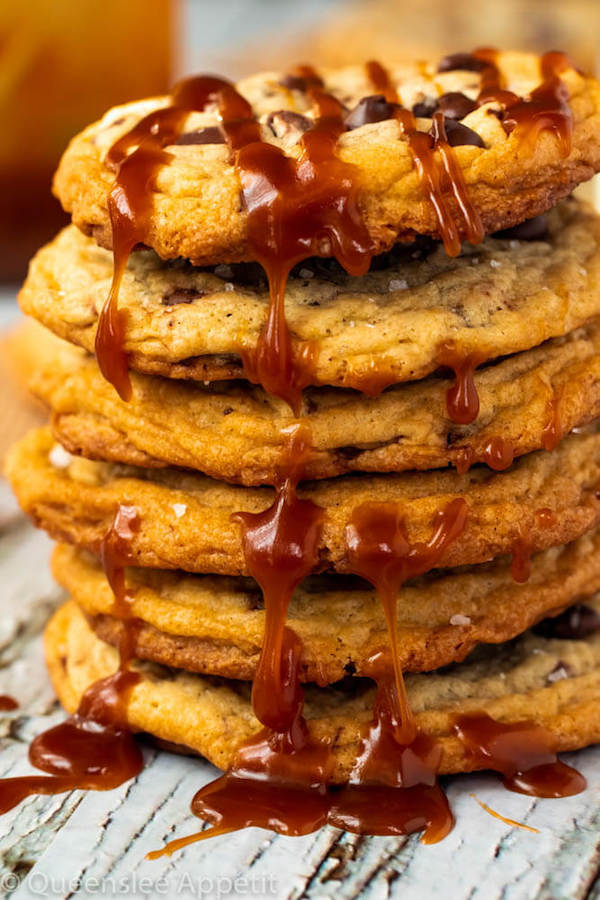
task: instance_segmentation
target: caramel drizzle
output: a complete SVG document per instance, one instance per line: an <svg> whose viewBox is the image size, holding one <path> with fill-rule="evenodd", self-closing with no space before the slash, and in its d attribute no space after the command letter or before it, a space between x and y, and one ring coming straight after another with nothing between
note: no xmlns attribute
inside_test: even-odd
<svg viewBox="0 0 600 900"><path fill-rule="evenodd" d="M482 353L462 353L450 341L442 344L438 357L438 361L441 366L450 368L454 371L455 383L446 393L446 405L448 416L453 422L463 425L470 424L476 420L479 414L480 402L474 378L475 370L484 361L485 357Z"/></svg>
<svg viewBox="0 0 600 900"><path fill-rule="evenodd" d="M509 790L537 797L552 798L571 796L586 789L586 780L578 771L558 760L554 748L557 739L547 729L530 721L507 723L498 722L485 713L459 716L454 726L455 732L473 759L483 768L492 769L502 774L504 786Z"/></svg>
<svg viewBox="0 0 600 900"><path fill-rule="evenodd" d="M503 125L509 133L513 132L528 148L532 148L542 131L551 131L557 139L561 155L566 158L570 154L572 145L573 118L569 103L569 91L559 75L572 66L567 54L555 51L545 53L540 59L541 84L531 92L529 99L524 99L503 88L501 74L497 66L498 51L490 48L483 48L475 51L474 56L486 64L481 73L481 88L478 100L479 106L488 103L497 103L505 110Z"/></svg>
<svg viewBox="0 0 600 900"><path fill-rule="evenodd" d="M263 385L267 391L283 398L298 414L302 388L310 381L317 348L304 345L295 357L284 310L286 281L292 266L311 255L333 256L353 275L365 274L376 249L359 213L353 167L339 160L335 152L338 136L345 130L342 104L321 89L319 77L306 67L302 69L308 92L318 112L313 127L300 139L300 159L288 158L280 148L264 142L250 104L225 80L202 76L184 81L175 89L169 107L148 115L112 147L106 160L116 171L116 182L109 198L115 264L112 288L99 320L96 348L100 368L125 400L132 396L126 355L123 350L124 318L118 307L118 293L128 257L135 246L147 240L152 208L150 186L160 167L171 159L164 148L175 142L190 111L205 109L209 102L217 103L220 122L240 178L247 214L249 243L253 257L264 266L269 280L270 304L267 320L254 351L242 351L246 377Z"/></svg>
<svg viewBox="0 0 600 900"><path fill-rule="evenodd" d="M139 675L129 669L135 643L134 624L129 622L130 616L125 589L124 567L129 560L129 543L139 524L136 511L131 507L119 507L114 520L99 548L107 577L114 593L113 614L125 619L126 625L119 646L120 665L115 673L89 686L83 695L76 712L58 725L41 733L32 742L29 749L29 759L32 765L48 774L0 779L0 813L8 811L27 797L36 794L55 794L76 789L110 790L138 775L143 767L143 756L128 727L127 707L131 691L139 680Z"/></svg>
<svg viewBox="0 0 600 900"><path fill-rule="evenodd" d="M448 191L452 194L462 216L467 239L473 244L481 243L485 235L481 220L469 198L462 171L447 140L443 114L439 113L434 114L432 135L418 131L414 115L407 109L398 105L393 114L399 124L401 131L407 138L421 185L435 211L444 246L449 256L457 256L461 249L460 232L446 198ZM375 90L383 94L388 102L396 103L398 99L397 91L387 70L377 61L371 61L366 64L367 78Z"/></svg>
<svg viewBox="0 0 600 900"><path fill-rule="evenodd" d="M480 450L470 447L457 449L454 455L454 464L458 474L466 474L473 464L482 462L494 471L504 471L510 467L514 461L515 455L515 446L511 440L498 435L488 439Z"/></svg>
<svg viewBox="0 0 600 900"><path fill-rule="evenodd" d="M397 614L398 594L404 582L435 567L447 549L463 532L467 521L468 507L463 498L457 498L435 514L431 538L426 542L411 544L401 510L396 503L365 503L355 509L346 530L349 570L374 585L385 612L395 685L394 707L388 710L390 721L394 723L394 733L398 745L409 745L416 736L414 720L406 692L399 657ZM380 660L372 663L372 677L381 678ZM391 698L390 691L383 691L382 697Z"/></svg>

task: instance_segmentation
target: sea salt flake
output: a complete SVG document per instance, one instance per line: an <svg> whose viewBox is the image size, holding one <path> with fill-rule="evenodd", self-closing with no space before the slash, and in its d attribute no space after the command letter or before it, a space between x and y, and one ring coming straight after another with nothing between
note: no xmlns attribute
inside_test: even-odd
<svg viewBox="0 0 600 900"><path fill-rule="evenodd" d="M228 279L233 277L233 272L232 268L228 265L224 264L220 264L215 267L214 272L218 277L224 278Z"/></svg>
<svg viewBox="0 0 600 900"><path fill-rule="evenodd" d="M406 290L408 286L407 280L403 279L391 279L388 285L389 291Z"/></svg>
<svg viewBox="0 0 600 900"><path fill-rule="evenodd" d="M308 279L314 277L314 273L311 269L303 268L299 270L299 275L301 278Z"/></svg>
<svg viewBox="0 0 600 900"><path fill-rule="evenodd" d="M553 683L568 678L569 674L564 666L558 666L547 675L547 682Z"/></svg>
<svg viewBox="0 0 600 900"><path fill-rule="evenodd" d="M470 617L460 614L454 614L449 620L451 625L456 626L464 625L465 626L470 625L472 621Z"/></svg>
<svg viewBox="0 0 600 900"><path fill-rule="evenodd" d="M495 259L491 259L490 262L490 266L493 268L500 268L502 264L501 263L501 262Z"/></svg>
<svg viewBox="0 0 600 900"><path fill-rule="evenodd" d="M227 282L224 286L225 291L230 292L234 291L235 288L233 283L229 282Z"/></svg>
<svg viewBox="0 0 600 900"><path fill-rule="evenodd" d="M187 505L182 503L176 503L171 505L176 517L179 519L184 516L187 511Z"/></svg>
<svg viewBox="0 0 600 900"><path fill-rule="evenodd" d="M55 468L64 469L70 465L72 461L72 455L59 444L55 444L50 451L48 457L50 462Z"/></svg>

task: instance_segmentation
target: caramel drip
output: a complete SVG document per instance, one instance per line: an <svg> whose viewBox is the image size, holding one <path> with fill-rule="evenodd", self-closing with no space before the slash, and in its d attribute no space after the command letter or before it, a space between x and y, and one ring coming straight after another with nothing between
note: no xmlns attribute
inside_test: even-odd
<svg viewBox="0 0 600 900"><path fill-rule="evenodd" d="M199 77L183 82L175 88L168 107L152 112L141 120L112 146L105 161L115 172L115 183L108 197L108 209L111 223L114 270L111 288L99 318L95 344L95 351L99 366L105 378L113 384L122 399L131 399L131 383L128 370L128 359L123 347L125 328L125 314L118 307L119 290L129 257L134 247L147 241L153 207L152 186L161 167L169 163L171 156L164 148L175 143L190 111L202 111L209 102L214 102L219 91L228 87L228 83L217 78Z"/></svg>
<svg viewBox="0 0 600 900"><path fill-rule="evenodd" d="M91 685L85 692L75 713L60 724L38 735L30 745L29 758L33 766L50 774L43 776L33 775L0 780L0 812L5 812L32 794L54 794L76 789L109 790L136 776L143 768L143 756L128 727L127 708L130 694L140 677L129 668L133 653L136 623L127 621L131 617L125 590L124 567L130 559L128 545L140 522L134 508L121 506L99 548L106 575L114 594L112 613L128 622L119 645L120 663L115 673Z"/></svg>
<svg viewBox="0 0 600 900"><path fill-rule="evenodd" d="M265 601L265 634L252 694L253 708L264 729L241 747L230 771L198 792L192 802L192 811L213 827L169 844L151 854L153 858L214 835L254 825L288 834L305 834L328 822L361 833L398 834L425 828L425 841L440 840L453 822L445 796L435 781L440 752L430 740L416 733L398 664L389 677L389 666L373 661L373 672L379 683L374 722L365 739L355 771L355 783L336 793L328 787L333 763L328 747L312 738L303 715L303 694L299 678L301 647L298 637L284 624L292 592L304 577L318 566L318 546L324 511L310 501L298 499L296 489L310 450L310 431L300 423L289 431L286 457L273 504L262 513L239 513L234 517L242 524L245 559L248 569L261 585ZM390 538L381 553L386 570L380 585L389 607L388 617L391 640L397 663L397 649L394 584L397 595L399 581L432 567L464 526L467 505L459 498L436 516L433 535L427 543L410 546L395 507L389 523ZM350 543L354 552L374 581L373 569L380 561L370 530L373 510L360 507L354 514ZM392 805L380 803L393 778ZM378 775L383 765L387 774L383 781Z"/></svg>
<svg viewBox="0 0 600 900"><path fill-rule="evenodd" d="M237 513L234 518L241 524L244 555L249 573L256 579L262 590L265 604L265 634L260 658L253 686L253 704L255 713L261 724L281 732L292 725L292 712L297 708L298 699L283 682L281 676L283 634L288 607L293 591L308 574L319 566L319 538L322 530L324 510L309 500L299 499L295 491L311 448L310 431L305 424L296 424L288 434L284 462L276 486L275 502L262 513Z"/></svg>
<svg viewBox="0 0 600 900"><path fill-rule="evenodd" d="M408 110L399 107L395 112L395 117L399 123L402 133L407 137L421 186L433 206L446 252L449 256L458 256L461 250L461 235L447 200L447 192L451 192L463 217L465 233L470 243L477 244L482 241L485 233L479 215L469 199L462 171L456 160L453 150L448 143L443 122L443 115L434 114L434 124L433 135L417 130L415 116Z"/></svg>
<svg viewBox="0 0 600 900"><path fill-rule="evenodd" d="M328 819L329 823L352 832L383 835L400 834L422 831L421 842L428 844L436 843L448 834L454 822L446 797L437 780L442 747L426 735L416 732L409 745L399 745L397 741L397 724L393 712L396 706L397 687L394 678L379 678L373 720L362 743L361 750L348 784L335 795Z"/></svg>
<svg viewBox="0 0 600 900"><path fill-rule="evenodd" d="M563 428L561 416L562 390L558 392L553 392L548 402L548 419L542 433L542 446L547 451L553 451L558 445L563 435Z"/></svg>
<svg viewBox="0 0 600 900"><path fill-rule="evenodd" d="M387 69L374 59L366 63L366 74L368 80L376 92L382 94L388 103L398 103L398 94Z"/></svg>
<svg viewBox="0 0 600 900"><path fill-rule="evenodd" d="M335 152L338 138L345 130L342 104L317 86L308 86L307 93L317 110L314 125L299 141L300 156L297 160L285 156L282 150L269 144L251 144L238 153L236 163L241 179L248 216L249 241L254 257L265 267L270 287L270 308L266 325L253 352L243 354L245 373L250 380L261 383L269 392L284 398L298 415L301 402L301 389L309 383L318 349L314 346L305 346L298 357L294 360L284 308L286 282L292 267L309 256L334 256L351 275L362 275L367 271L375 248L358 208L354 168L338 158Z"/></svg>
<svg viewBox="0 0 600 900"><path fill-rule="evenodd" d="M530 93L529 99L524 99L503 88L501 74L497 66L497 51L487 48L475 51L475 57L486 63L481 73L481 88L477 103L497 103L505 110L503 125L508 133L514 132L527 148L532 148L542 131L551 131L557 139L562 156L566 157L571 153L573 123L572 113L569 104L569 91L559 75L572 66L567 54L555 51L544 54L540 60L541 84Z"/></svg>
<svg viewBox="0 0 600 900"><path fill-rule="evenodd" d="M539 829L525 824L507 817L493 809L488 805L478 798L472 793L470 796L479 804L481 808L491 816L503 822L504 824L522 829L531 833L539 834Z"/></svg>
<svg viewBox="0 0 600 900"><path fill-rule="evenodd" d="M471 244L480 244L485 235L480 217L469 198L462 171L456 160L454 152L447 139L443 113L434 113L432 135L418 131L413 113L399 105L394 112L403 134L407 137L421 186L433 206L444 245L448 256L458 256L461 249L461 235L447 200L447 192L451 193L463 218L465 234ZM395 103L399 98L387 71L379 62L371 61L366 66L368 78L376 91L383 93L387 101Z"/></svg>
<svg viewBox="0 0 600 900"><path fill-rule="evenodd" d="M510 571L512 577L515 582L520 584L528 581L531 573L531 567L532 545L529 538L519 530L519 534L513 543L511 550L512 556Z"/></svg>
<svg viewBox="0 0 600 900"><path fill-rule="evenodd" d="M504 471L512 465L515 455L515 449L512 441L501 436L492 436L479 451L472 448L459 448L456 452L454 460L455 468L459 474L466 474L474 463L483 463L495 471Z"/></svg>
<svg viewBox="0 0 600 900"><path fill-rule="evenodd" d="M455 732L474 760L483 767L502 773L504 786L509 790L538 797L551 798L571 796L585 790L586 780L578 771L558 760L553 748L555 740L550 731L530 721L511 723L501 723L483 713L460 716L454 726Z"/></svg>
<svg viewBox="0 0 600 900"><path fill-rule="evenodd" d="M16 710L19 706L18 702L12 697L8 695L0 695L0 711L11 711Z"/></svg>
<svg viewBox="0 0 600 900"><path fill-rule="evenodd" d="M396 688L394 708L387 711L390 721L395 723L394 732L398 744L409 745L415 738L415 725L406 693L399 659L397 615L398 594L403 582L424 573L437 565L448 547L464 530L468 512L467 503L458 497L436 513L431 537L428 541L411 544L400 508L396 503L365 503L355 509L346 530L349 570L370 582L376 589L383 607L387 624L392 666ZM383 698L390 698L388 691L382 693ZM374 674L376 678L382 677L376 668Z"/></svg>
<svg viewBox="0 0 600 900"><path fill-rule="evenodd" d="M546 507L536 510L535 515L541 527L549 529L555 527L558 521L556 513L551 509Z"/></svg>
<svg viewBox="0 0 600 900"><path fill-rule="evenodd" d="M446 392L446 405L449 418L454 422L462 425L471 424L478 416L480 407L479 398L474 379L475 370L484 360L483 355L474 353L462 354L450 341L441 346L438 361L440 365L452 369L455 375L455 384Z"/></svg>

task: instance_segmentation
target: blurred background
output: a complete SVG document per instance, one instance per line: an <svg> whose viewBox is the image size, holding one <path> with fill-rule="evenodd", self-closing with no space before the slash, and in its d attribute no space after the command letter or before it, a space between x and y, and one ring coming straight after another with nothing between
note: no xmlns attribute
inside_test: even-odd
<svg viewBox="0 0 600 900"><path fill-rule="evenodd" d="M377 57L387 61L402 56L434 56L483 44L538 49L565 48L584 69L596 70L600 19L600 0L375 0L106 0L0 0L0 199L0 324L14 312L15 287L25 274L27 260L66 220L50 192L51 176L60 155L71 136L113 104L166 90L180 75L194 71L217 71L235 78L259 68L287 68L300 61L332 66Z"/></svg>

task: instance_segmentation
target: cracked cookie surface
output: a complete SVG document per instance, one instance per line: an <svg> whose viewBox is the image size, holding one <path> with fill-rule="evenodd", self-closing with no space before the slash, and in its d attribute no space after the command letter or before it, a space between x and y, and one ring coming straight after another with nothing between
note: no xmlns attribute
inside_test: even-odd
<svg viewBox="0 0 600 900"><path fill-rule="evenodd" d="M311 383L367 389L421 378L440 368L448 347L461 358L475 356L480 362L535 347L548 339L563 336L600 313L600 216L587 205L569 199L550 212L546 237L532 241L492 238L452 260L441 247L398 251L362 278L346 276L338 266L318 260L299 267L287 283L286 318L296 352L307 342L319 349L311 373ZM149 250L132 254L118 297L125 323L124 344L132 370L175 378L211 381L244 377L240 353L255 347L269 307L264 275L252 268L217 267L214 271L197 270L182 261L167 265ZM70 226L35 256L19 299L23 310L60 336L93 352L99 314L109 292L112 275L112 256Z"/></svg>

